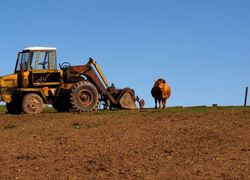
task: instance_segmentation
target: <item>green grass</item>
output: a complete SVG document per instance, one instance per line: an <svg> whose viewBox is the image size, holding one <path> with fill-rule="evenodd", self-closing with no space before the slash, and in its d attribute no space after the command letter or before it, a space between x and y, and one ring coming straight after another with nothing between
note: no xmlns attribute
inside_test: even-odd
<svg viewBox="0 0 250 180"><path fill-rule="evenodd" d="M11 129L16 128L16 125L12 123L9 123L5 125L4 128L5 129Z"/></svg>
<svg viewBox="0 0 250 180"><path fill-rule="evenodd" d="M74 129L81 129L82 125L79 123L73 123L73 125L72 125Z"/></svg>
<svg viewBox="0 0 250 180"><path fill-rule="evenodd" d="M185 111L196 112L212 111L214 110L219 109L225 110L223 109L236 109L245 108L242 106L220 106L216 107L206 106L192 106L190 107L171 107L167 108L167 110L175 112L176 111L183 111L187 112ZM246 108L250 108L250 106L246 106L248 107L244 107Z"/></svg>
<svg viewBox="0 0 250 180"><path fill-rule="evenodd" d="M47 106L43 108L43 112L47 113L52 112L56 112L56 110L54 108Z"/></svg>
<svg viewBox="0 0 250 180"><path fill-rule="evenodd" d="M152 108L148 108L140 110L135 110L129 111L131 114L132 113L137 113L143 111L149 111L147 110L155 111L160 113L162 112L166 112L166 111L171 113L184 112L205 112L217 110L223 109L221 110L227 109L231 109L244 108L243 106L222 106L214 107L202 106L184 107L178 106L176 107L169 107L164 110L156 109ZM115 114L126 115L128 112L128 111L126 110L122 110L116 109L109 111L111 110L103 111L105 110L91 112L95 115L111 114ZM43 109L43 112L47 113L56 112L54 108L48 106ZM4 113L6 112L6 108L5 105L0 105L0 113ZM250 108L250 106L246 106L245 108Z"/></svg>
<svg viewBox="0 0 250 180"><path fill-rule="evenodd" d="M0 105L0 113L5 113L6 112L6 108L5 105Z"/></svg>
<svg viewBox="0 0 250 180"><path fill-rule="evenodd" d="M50 112L57 112L53 109L55 108L49 107L45 107L43 110L43 112L47 112L45 113ZM0 113L5 113L6 111L6 106L4 105L0 105Z"/></svg>

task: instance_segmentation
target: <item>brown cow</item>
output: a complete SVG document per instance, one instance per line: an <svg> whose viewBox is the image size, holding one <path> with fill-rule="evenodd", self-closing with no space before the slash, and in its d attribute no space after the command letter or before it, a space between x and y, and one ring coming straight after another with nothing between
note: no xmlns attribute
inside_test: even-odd
<svg viewBox="0 0 250 180"><path fill-rule="evenodd" d="M151 91L151 93L153 97L155 100L155 107L157 110L157 100L159 104L159 108L161 108L161 104L163 109L164 109L166 105L166 100L170 97L171 91L170 87L168 85L164 79L161 78L156 81L155 82L153 87Z"/></svg>

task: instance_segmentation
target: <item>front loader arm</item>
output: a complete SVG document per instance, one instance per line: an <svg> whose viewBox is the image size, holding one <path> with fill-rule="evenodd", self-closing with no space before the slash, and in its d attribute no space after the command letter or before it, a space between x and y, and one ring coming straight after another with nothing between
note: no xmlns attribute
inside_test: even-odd
<svg viewBox="0 0 250 180"><path fill-rule="evenodd" d="M96 61L91 58L89 58L89 60L88 64L92 64L95 68L99 74L103 81L106 86L107 88L108 86L108 82L101 70L99 66L96 62Z"/></svg>

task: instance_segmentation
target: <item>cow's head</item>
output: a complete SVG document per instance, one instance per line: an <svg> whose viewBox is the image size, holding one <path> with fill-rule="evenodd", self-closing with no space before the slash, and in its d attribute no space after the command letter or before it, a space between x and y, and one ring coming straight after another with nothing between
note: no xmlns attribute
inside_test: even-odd
<svg viewBox="0 0 250 180"><path fill-rule="evenodd" d="M162 78L161 78L155 81L155 85L159 85L167 82Z"/></svg>

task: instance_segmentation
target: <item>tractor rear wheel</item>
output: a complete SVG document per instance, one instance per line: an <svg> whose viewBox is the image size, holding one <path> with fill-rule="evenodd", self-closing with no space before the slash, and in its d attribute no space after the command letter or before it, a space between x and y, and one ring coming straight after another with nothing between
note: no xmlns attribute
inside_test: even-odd
<svg viewBox="0 0 250 180"><path fill-rule="evenodd" d="M87 81L82 81L77 83L72 87L70 95L71 110L77 112L86 112L95 110L98 108L99 100L99 94L95 86L91 83Z"/></svg>
<svg viewBox="0 0 250 180"><path fill-rule="evenodd" d="M42 111L43 107L43 102L42 98L38 95L33 93L28 93L30 94L25 95L23 99L22 106L23 112L27 114L31 114L40 113Z"/></svg>

